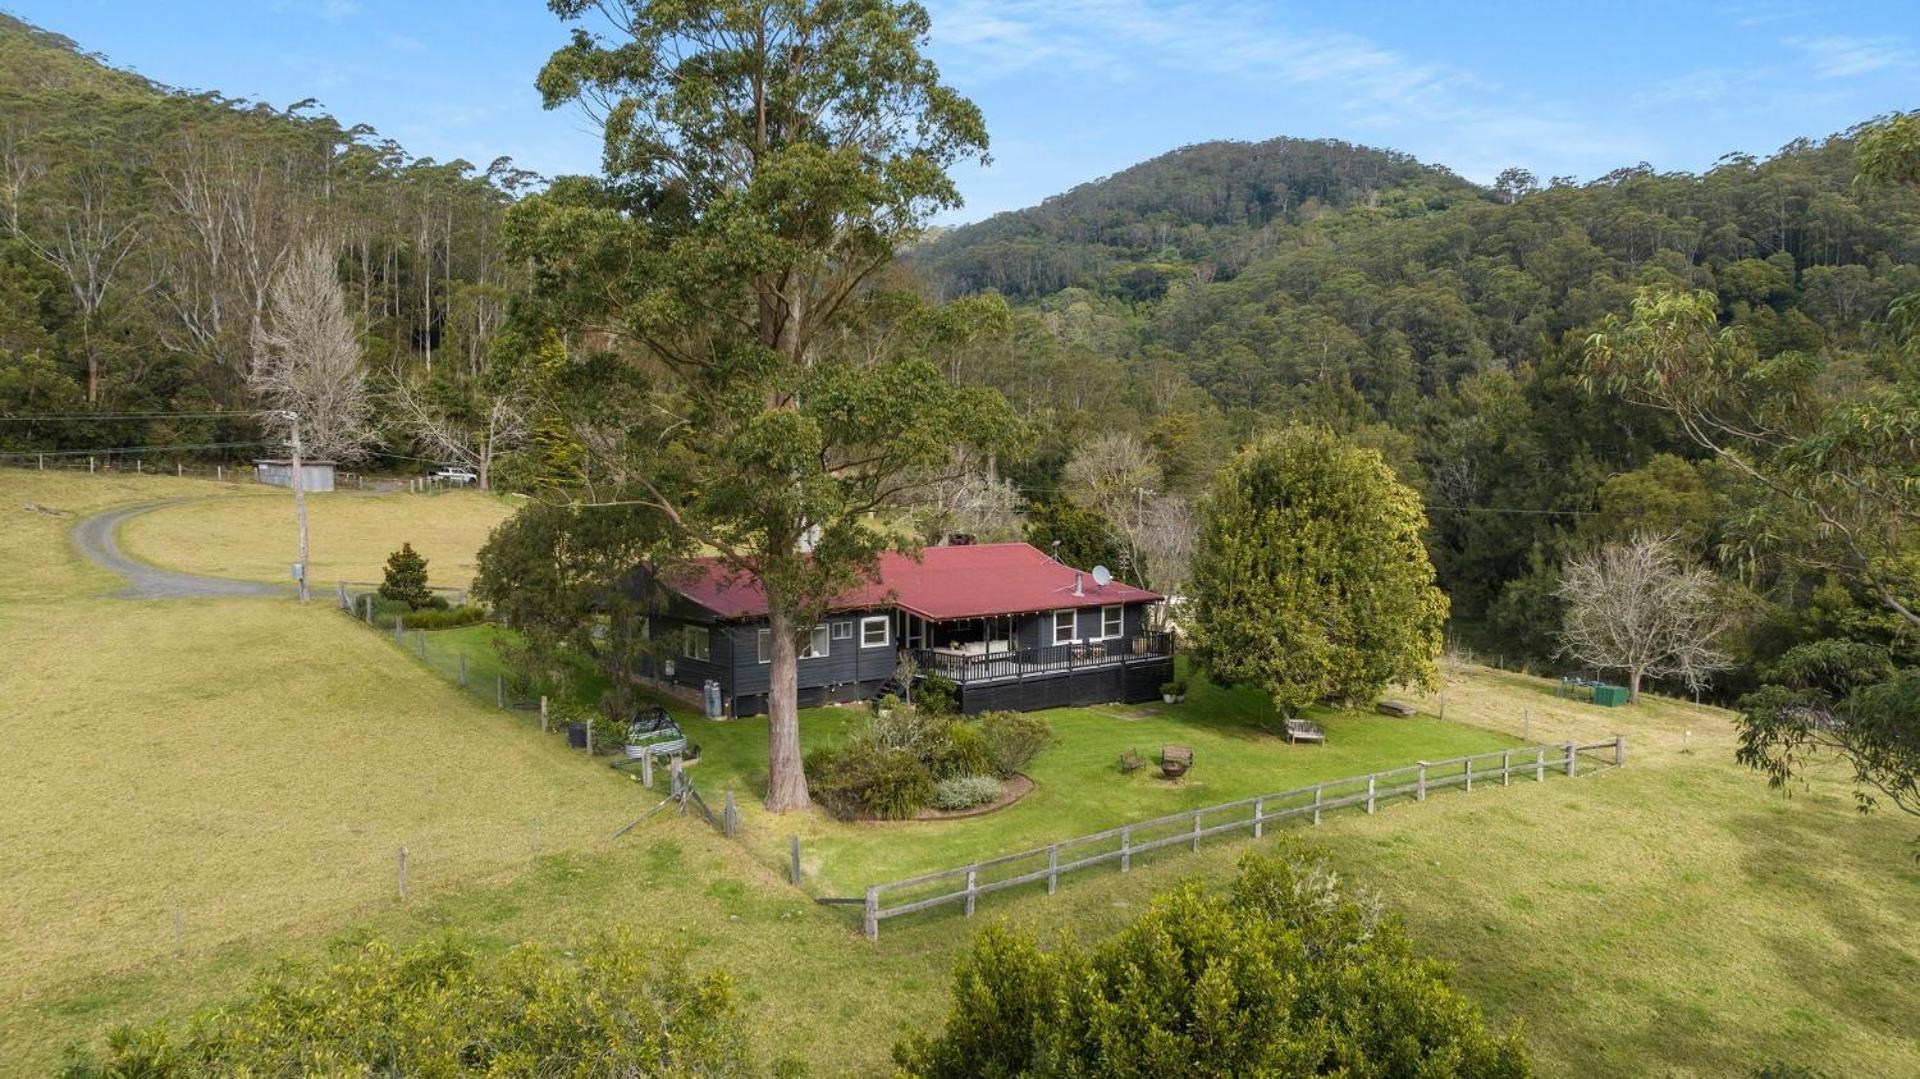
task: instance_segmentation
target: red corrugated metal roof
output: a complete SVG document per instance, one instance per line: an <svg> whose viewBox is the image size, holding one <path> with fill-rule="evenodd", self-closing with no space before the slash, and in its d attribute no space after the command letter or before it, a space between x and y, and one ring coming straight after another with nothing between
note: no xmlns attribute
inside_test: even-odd
<svg viewBox="0 0 1920 1079"><path fill-rule="evenodd" d="M837 596L830 609L845 610L896 605L927 619L939 621L1121 603L1159 601L1160 595L1116 581L1103 587L1096 586L1091 574L1054 562L1049 556L1025 542L924 548L919 559L891 552L881 555L878 581ZM757 579L747 574L731 574L714 559L704 559L668 576L663 583L695 603L727 619L765 616L768 606ZM1081 594L1075 595L1077 577Z"/></svg>

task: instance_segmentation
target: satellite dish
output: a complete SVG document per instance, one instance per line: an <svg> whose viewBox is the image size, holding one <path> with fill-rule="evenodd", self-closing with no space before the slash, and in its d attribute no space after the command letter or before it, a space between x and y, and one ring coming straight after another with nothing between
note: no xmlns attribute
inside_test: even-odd
<svg viewBox="0 0 1920 1079"><path fill-rule="evenodd" d="M1092 568L1091 573L1097 587L1104 587L1113 581L1113 576L1110 570L1102 565L1097 565Z"/></svg>

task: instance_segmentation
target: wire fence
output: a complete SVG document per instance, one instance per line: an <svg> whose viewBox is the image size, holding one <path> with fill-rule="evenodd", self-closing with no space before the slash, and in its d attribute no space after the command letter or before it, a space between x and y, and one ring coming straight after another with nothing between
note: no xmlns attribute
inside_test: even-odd
<svg viewBox="0 0 1920 1079"><path fill-rule="evenodd" d="M1393 799L1425 801L1430 793L1450 788L1472 791L1476 784L1510 786L1516 779L1543 783L1551 776L1578 777L1583 761L1588 771L1625 764L1625 738L1618 734L1607 741L1528 746L1411 765L1185 811L1062 840L1049 845L908 878L866 886L863 897L829 898L821 902L861 906L864 936L877 940L880 921L946 906L959 906L971 917L981 896L1022 887L1044 885L1046 894L1055 894L1060 876L1112 863L1126 873L1137 859L1161 850L1187 848L1197 853L1204 839L1247 831L1258 839L1269 825L1301 820L1318 825L1326 814L1355 808L1372 815L1378 806Z"/></svg>

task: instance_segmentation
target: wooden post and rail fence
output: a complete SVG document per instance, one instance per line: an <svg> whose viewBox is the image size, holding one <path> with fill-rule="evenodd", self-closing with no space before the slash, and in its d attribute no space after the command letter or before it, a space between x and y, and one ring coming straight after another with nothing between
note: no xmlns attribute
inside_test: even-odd
<svg viewBox="0 0 1920 1079"><path fill-rule="evenodd" d="M971 917L981 896L1043 882L1048 895L1054 894L1062 875L1114 862L1122 873L1131 870L1136 856L1176 845L1198 851L1203 839L1245 830L1261 838L1269 824L1302 819L1318 824L1326 813L1355 806L1371 815L1381 803L1398 797L1424 801L1430 792L1456 786L1470 792L1474 779L1508 786L1516 775L1543 783L1550 773L1578 776L1582 753L1602 754L1600 767L1616 767L1625 762L1624 735L1602 741L1514 748L1416 764L1200 808L1133 823L958 867L866 887L863 897L831 898L821 902L862 906L865 938L877 939L880 921L955 904ZM903 896L904 901L887 904L888 895Z"/></svg>

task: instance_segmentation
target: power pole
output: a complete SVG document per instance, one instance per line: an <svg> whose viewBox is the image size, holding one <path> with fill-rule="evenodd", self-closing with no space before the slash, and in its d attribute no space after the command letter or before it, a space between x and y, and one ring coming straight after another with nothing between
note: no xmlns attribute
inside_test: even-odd
<svg viewBox="0 0 1920 1079"><path fill-rule="evenodd" d="M298 563L299 567L298 590L300 602L305 603L310 600L309 577L309 536L302 464L302 442L300 428L300 419L297 413L288 412L291 423L291 470L298 527Z"/></svg>

